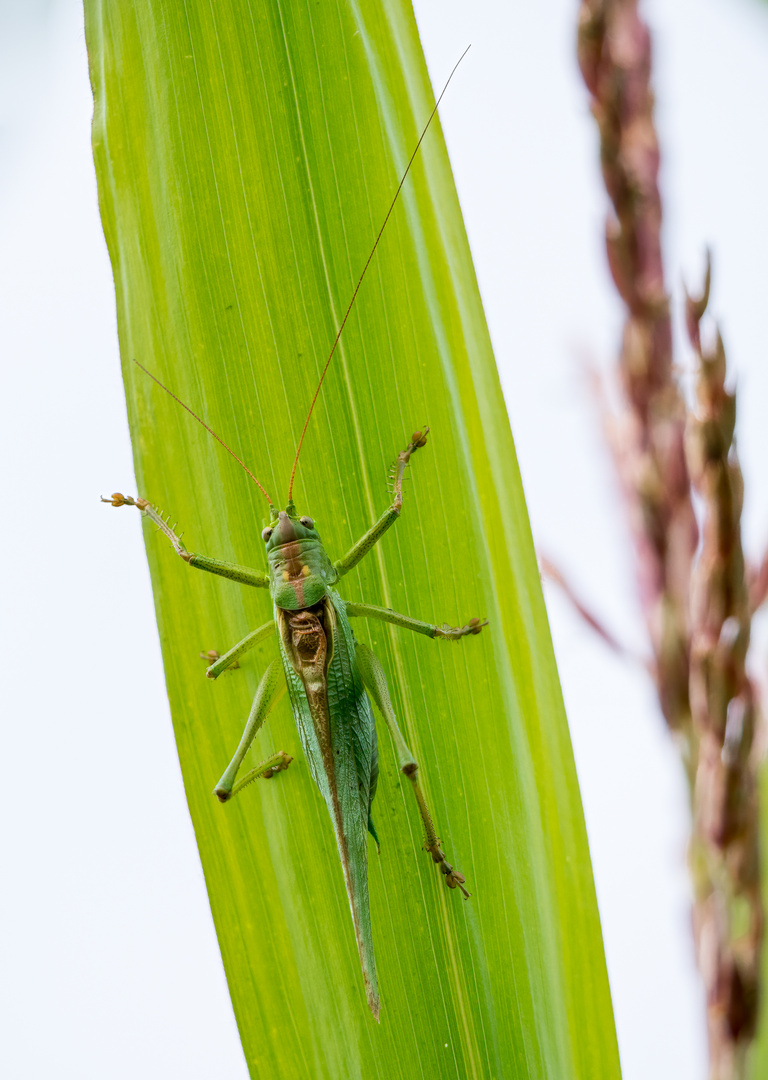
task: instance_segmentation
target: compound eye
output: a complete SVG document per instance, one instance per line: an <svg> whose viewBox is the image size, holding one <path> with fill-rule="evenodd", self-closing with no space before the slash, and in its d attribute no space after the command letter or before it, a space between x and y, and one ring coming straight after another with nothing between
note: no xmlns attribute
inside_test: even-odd
<svg viewBox="0 0 768 1080"><path fill-rule="evenodd" d="M265 527L262 533L262 539L266 544L269 540L273 532L273 527Z"/></svg>
<svg viewBox="0 0 768 1080"><path fill-rule="evenodd" d="M310 529L314 529L314 522L312 518L304 516L300 518L300 522L305 528Z"/></svg>

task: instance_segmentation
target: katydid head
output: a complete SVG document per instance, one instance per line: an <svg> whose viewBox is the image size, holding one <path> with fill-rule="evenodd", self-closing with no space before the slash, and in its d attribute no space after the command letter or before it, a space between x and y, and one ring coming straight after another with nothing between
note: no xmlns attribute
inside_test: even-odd
<svg viewBox="0 0 768 1080"><path fill-rule="evenodd" d="M299 517L292 502L287 506L285 511L274 511L270 524L262 531L262 538L265 543L268 556L276 549L290 543L301 541L311 541L320 542L320 538L315 528L313 519L307 516Z"/></svg>
<svg viewBox="0 0 768 1080"><path fill-rule="evenodd" d="M271 591L274 602L282 609L293 611L310 607L319 602L326 593L326 586L335 582L336 574L323 546L313 520L307 516L299 517L293 503L289 502L285 510L278 513L273 524L264 529L262 536L265 543L269 566Z"/></svg>

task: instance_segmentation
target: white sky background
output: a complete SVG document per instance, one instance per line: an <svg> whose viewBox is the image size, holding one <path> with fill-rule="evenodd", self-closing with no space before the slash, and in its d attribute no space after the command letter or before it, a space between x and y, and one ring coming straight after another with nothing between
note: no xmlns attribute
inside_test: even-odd
<svg viewBox="0 0 768 1080"><path fill-rule="evenodd" d="M91 108L80 4L74 0L0 0L0 428L4 525L0 537L3 578L3 748L0 781L4 882L0 895L0 1075L67 1079L247 1076L228 997L180 778L164 689L147 569L138 524L110 514L97 502L99 493L134 489L115 328L113 285L98 214L89 136ZM596 134L573 57L577 1L522 2L418 0L416 7L434 85L439 87L466 43L473 43L441 112L517 444L536 543L556 560L616 631L640 651L646 643L633 596L632 564L613 480L578 357L610 362L621 317L607 274L601 241L605 202L598 171ZM548 601L588 824L625 1080L698 1080L705 1074L702 998L693 963L684 859L687 810L683 779L646 680L595 642L556 593ZM757 556L768 538L766 338L768 7L755 0L651 0L644 9L654 28L668 279L679 302L681 277L698 286L706 243L715 251L712 310L720 321L740 392L738 435L747 486L744 529L748 551ZM53 593L53 621L42 621L41 604ZM680 363L690 359L678 336Z"/></svg>

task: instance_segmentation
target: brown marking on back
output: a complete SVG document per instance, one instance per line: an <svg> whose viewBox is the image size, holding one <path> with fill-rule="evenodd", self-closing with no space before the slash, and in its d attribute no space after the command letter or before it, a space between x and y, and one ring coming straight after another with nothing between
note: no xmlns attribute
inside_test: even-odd
<svg viewBox="0 0 768 1080"><path fill-rule="evenodd" d="M298 608L303 608L305 603L304 588L303 560L299 541L291 541L281 547L281 553L285 559L285 569L289 576L289 580L293 587L295 594Z"/></svg>

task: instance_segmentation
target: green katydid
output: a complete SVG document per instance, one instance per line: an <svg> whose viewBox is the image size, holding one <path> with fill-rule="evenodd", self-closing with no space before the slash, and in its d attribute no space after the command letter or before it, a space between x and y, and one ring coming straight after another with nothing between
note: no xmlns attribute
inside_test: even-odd
<svg viewBox="0 0 768 1080"><path fill-rule="evenodd" d="M351 911L368 1003L377 1020L380 1008L368 899L367 832L379 843L370 813L378 779L378 748L370 697L382 715L393 740L399 769L410 780L425 833L424 847L443 874L446 885L469 898L464 876L447 862L418 778L418 766L397 725L383 668L369 647L355 640L349 619L359 617L380 620L433 638L455 640L479 633L486 624L475 617L462 627L437 626L374 605L344 602L335 587L340 578L359 563L401 515L403 476L413 454L425 445L429 428L414 433L408 446L396 457L391 506L345 555L332 563L311 518L298 515L293 500L294 479L306 431L324 379L360 287L414 159L451 78L452 72L419 138L362 271L324 367L297 445L285 510L278 511L261 483L224 441L150 372L138 365L216 438L257 484L269 503L270 523L262 532L268 563L267 572L189 552L167 520L147 500L115 494L104 501L116 506L136 505L168 538L186 564L255 587L270 589L274 618L250 633L224 655L211 654L206 675L213 680L271 634L277 632L280 658L269 665L260 680L240 744L213 792L223 804L257 778L270 778L287 768L293 759L281 750L236 780L253 739L286 689L309 769L331 815Z"/></svg>

